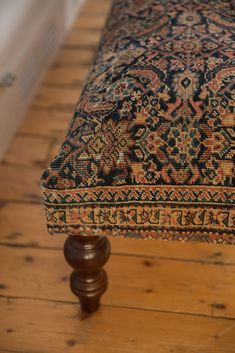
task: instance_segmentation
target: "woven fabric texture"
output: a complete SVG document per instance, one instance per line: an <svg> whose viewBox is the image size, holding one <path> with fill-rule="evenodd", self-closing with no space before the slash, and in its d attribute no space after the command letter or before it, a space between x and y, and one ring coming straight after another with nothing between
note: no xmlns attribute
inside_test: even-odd
<svg viewBox="0 0 235 353"><path fill-rule="evenodd" d="M43 197L49 232L88 235L103 235L174 240L186 240L235 244L235 195L234 184L235 176L234 153L235 149L234 108L235 89L234 80L235 26L233 0L114 0L95 58L66 136L59 152L42 176Z"/></svg>

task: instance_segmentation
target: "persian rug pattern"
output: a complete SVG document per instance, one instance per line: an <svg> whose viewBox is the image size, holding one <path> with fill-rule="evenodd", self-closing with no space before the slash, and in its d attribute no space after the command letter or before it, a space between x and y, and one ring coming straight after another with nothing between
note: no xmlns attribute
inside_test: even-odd
<svg viewBox="0 0 235 353"><path fill-rule="evenodd" d="M234 54L235 50L235 29L233 1L223 0L115 0L101 38L100 44L65 139L58 154L42 176L43 196L49 232L90 235L100 235L170 239L228 243L235 243L235 192L234 188L235 172L235 68Z"/></svg>

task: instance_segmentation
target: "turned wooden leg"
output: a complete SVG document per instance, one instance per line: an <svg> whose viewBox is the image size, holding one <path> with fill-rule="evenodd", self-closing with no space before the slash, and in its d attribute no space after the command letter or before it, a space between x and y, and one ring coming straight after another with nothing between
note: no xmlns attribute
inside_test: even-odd
<svg viewBox="0 0 235 353"><path fill-rule="evenodd" d="M74 270L71 275L70 280L71 291L80 299L82 310L86 312L91 313L98 309L101 295L106 291L108 284L107 274L102 268L107 261L110 255L110 243L107 237L100 237L96 236L92 237L88 236L69 236L65 242L64 247L64 255L67 261Z"/></svg>

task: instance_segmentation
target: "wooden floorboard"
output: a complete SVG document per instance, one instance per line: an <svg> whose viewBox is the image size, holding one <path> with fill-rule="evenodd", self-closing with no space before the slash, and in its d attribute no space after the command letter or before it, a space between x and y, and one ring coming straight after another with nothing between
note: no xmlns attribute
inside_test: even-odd
<svg viewBox="0 0 235 353"><path fill-rule="evenodd" d="M52 67L68 67L87 66L89 67L92 62L94 55L94 54L93 50L73 50L71 53L71 50L63 48L58 55L53 64Z"/></svg>
<svg viewBox="0 0 235 353"><path fill-rule="evenodd" d="M96 47L98 40L99 42L100 36L100 31L79 30L75 30L77 29L71 31L66 40L66 42L64 46L66 48L76 48L78 45L83 47L92 46Z"/></svg>
<svg viewBox="0 0 235 353"><path fill-rule="evenodd" d="M40 183L40 177L43 171L39 168L29 168L10 165L1 165L0 170L0 183L1 187L0 192L0 200L6 201L7 200L11 200L27 202L37 202L41 201L41 192L39 187ZM8 158L6 155L6 159Z"/></svg>
<svg viewBox="0 0 235 353"><path fill-rule="evenodd" d="M80 88L84 81L88 73L89 67L87 66L67 67L55 66L57 67L52 67L49 72L44 81L47 85L53 85L59 87L69 86L77 88ZM78 92L76 88L77 98L78 96ZM73 99L73 103L74 105L74 101Z"/></svg>
<svg viewBox="0 0 235 353"><path fill-rule="evenodd" d="M2 349L18 352L51 352L56 353L61 352L98 353L141 353L146 352L169 353L234 353L234 342L235 324L234 320L219 319L171 313L162 313L144 310L140 310L117 307L103 307L91 317L81 315L76 304L59 302L14 298L0 298L0 308L3 318L0 323L0 329L2 333L1 345Z"/></svg>
<svg viewBox="0 0 235 353"><path fill-rule="evenodd" d="M102 29L103 26L105 22L106 16L102 15L92 15L90 12L89 15L84 15L79 18L75 23L73 27L74 30L83 30L85 29L91 31L96 31Z"/></svg>
<svg viewBox="0 0 235 353"><path fill-rule="evenodd" d="M31 107L37 108L43 110L48 110L62 111L60 110L66 111L72 116L72 114L75 104L78 100L80 93L80 88L75 88L77 89L65 87L67 88L55 87L43 87L36 96L34 101Z"/></svg>
<svg viewBox="0 0 235 353"><path fill-rule="evenodd" d="M48 156L50 152L53 142L53 138L48 138L37 136L36 137L32 136L25 136L17 135L12 142L7 154L4 159L3 163L10 165L22 167L43 167ZM19 155L22 157L19 159Z"/></svg>
<svg viewBox="0 0 235 353"><path fill-rule="evenodd" d="M49 236L46 229L44 212L41 203L40 178L43 170L57 152L64 137L91 63L101 30L110 7L110 0L87 0L66 41L60 50L36 95L0 167L0 352L11 353L60 353L64 352L95 353L235 353L235 249L230 246L210 244L200 244L131 239L111 239L112 255L106 267L109 277L109 289L103 297L101 309L91 317L81 314L76 299L68 288L70 269L63 258L62 252L65 235Z"/></svg>
<svg viewBox="0 0 235 353"><path fill-rule="evenodd" d="M177 261L173 264L171 260L154 258L150 259L144 256L125 256L117 254L113 254L106 267L109 274L110 284L109 289L103 297L102 303L107 305L128 307L169 312L176 312L199 315L235 318L235 304L232 300L235 296L235 266L198 263ZM62 256L62 251L45 249L17 248L1 247L1 255L0 264L1 272L0 295L14 297L17 292L17 297L26 297L30 294L32 298L53 300L72 301L76 300L68 289L68 275L69 269Z"/></svg>
<svg viewBox="0 0 235 353"><path fill-rule="evenodd" d="M31 107L28 112L26 116L19 129L17 134L26 134L36 136L44 136L57 137L65 134L65 131L71 119L73 109L66 111L54 109L44 109L44 110ZM41 100L42 102L43 97L42 95ZM48 96L47 100L48 102L49 98ZM11 146L8 148L11 149ZM36 102L32 103L35 104Z"/></svg>

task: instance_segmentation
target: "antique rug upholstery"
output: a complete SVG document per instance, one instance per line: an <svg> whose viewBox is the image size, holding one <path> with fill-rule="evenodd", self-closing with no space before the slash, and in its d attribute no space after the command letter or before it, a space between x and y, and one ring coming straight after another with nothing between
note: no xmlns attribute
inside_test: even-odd
<svg viewBox="0 0 235 353"><path fill-rule="evenodd" d="M235 27L233 1L223 0L115 0L90 72L86 81L67 134L59 152L42 176L43 196L49 232L89 235L98 235L187 240L235 244L235 195L234 184L235 176L234 153L235 149L234 108L235 89L234 80Z"/></svg>

